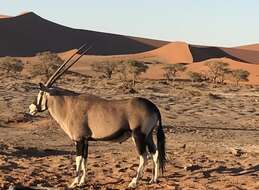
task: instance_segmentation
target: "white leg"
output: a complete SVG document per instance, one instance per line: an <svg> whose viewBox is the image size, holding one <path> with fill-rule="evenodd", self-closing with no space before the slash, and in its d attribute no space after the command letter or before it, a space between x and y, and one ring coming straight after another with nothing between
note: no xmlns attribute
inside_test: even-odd
<svg viewBox="0 0 259 190"><path fill-rule="evenodd" d="M82 163L82 159L83 161L82 156L77 156L76 159L76 176L74 180L70 186L68 187L73 188L79 183L80 178L80 174Z"/></svg>
<svg viewBox="0 0 259 190"><path fill-rule="evenodd" d="M153 159L153 155L151 153L150 157L151 155L152 167L152 177L150 181L149 182L150 184L154 182L155 170L155 163Z"/></svg>
<svg viewBox="0 0 259 190"><path fill-rule="evenodd" d="M85 184L86 173L86 169L87 159L85 158L83 158L82 165L81 170L82 168L83 173L79 183L79 186L81 186Z"/></svg>
<svg viewBox="0 0 259 190"><path fill-rule="evenodd" d="M156 150L155 154L153 154L151 155L153 163L152 175L152 179L151 179L150 183L157 183L158 173L159 168L158 161L158 151Z"/></svg>
<svg viewBox="0 0 259 190"><path fill-rule="evenodd" d="M131 182L128 186L130 188L136 188L136 186L140 178L142 177L145 164L146 164L147 159L147 155L145 154L140 156L140 161L139 166L138 168L136 177L133 178Z"/></svg>

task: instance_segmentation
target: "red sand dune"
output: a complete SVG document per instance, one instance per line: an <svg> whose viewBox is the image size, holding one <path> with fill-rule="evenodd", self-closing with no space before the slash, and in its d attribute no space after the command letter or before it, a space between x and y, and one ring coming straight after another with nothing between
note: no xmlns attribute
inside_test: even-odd
<svg viewBox="0 0 259 190"><path fill-rule="evenodd" d="M249 63L259 63L259 53L256 51L247 50L236 48L212 47L214 46L204 46L190 45L190 50L192 54L194 62L198 62L203 61L208 59L217 58L224 58L224 57L237 61Z"/></svg>
<svg viewBox="0 0 259 190"><path fill-rule="evenodd" d="M216 58L228 58L236 61L248 63L258 63L259 65L259 52L257 51L246 50L235 48L230 48L218 47L208 46L188 45L187 43L181 42L172 42L157 49L147 52L143 54L160 58L163 61L170 63L182 63L180 62L188 63L205 61L206 60Z"/></svg>
<svg viewBox="0 0 259 190"><path fill-rule="evenodd" d="M259 52L240 48L227 48L191 45L181 42L175 42L171 43L163 41L119 35L84 30L74 29L57 24L42 18L34 13L30 12L14 17L8 17L4 19L0 19L0 57L3 56L29 57L34 55L39 52L46 51L50 51L58 53L66 52L79 47L84 43L93 44L93 48L87 53L90 55L116 55L135 54L129 56L132 58L137 58L143 56L143 54L137 54L145 51L144 56L155 56L165 62L173 63L180 62L185 62L189 63L194 62L198 62L214 58L229 58L237 61L251 63L259 63ZM250 46L255 49L256 45Z"/></svg>
<svg viewBox="0 0 259 190"><path fill-rule="evenodd" d="M145 55L150 56L157 57L159 58L163 61L169 63L192 63L193 61L192 55L190 51L187 43L181 42L173 42L157 49L144 53Z"/></svg>
<svg viewBox="0 0 259 190"><path fill-rule="evenodd" d="M243 61L241 62L254 63L259 63L259 52L257 51L246 50L235 48L223 48L221 49L230 55L234 57L236 57Z"/></svg>
<svg viewBox="0 0 259 190"><path fill-rule="evenodd" d="M189 47L193 57L193 61L196 62L204 61L205 60L215 58L221 58L225 57L238 61L244 61L238 57L233 56L224 51L224 49L219 47L207 46L189 45Z"/></svg>
<svg viewBox="0 0 259 190"><path fill-rule="evenodd" d="M9 56L22 57L26 59L34 55L39 52L46 51L50 51L58 53L62 58L66 58L73 54L78 47L84 42L88 44L94 43L94 47L87 53L88 55L83 57L78 64L73 67L78 70L85 70L88 63L118 60L137 59L145 60L151 58L150 61L154 58L165 63L188 63L188 69L196 71L201 71L205 69L204 62L208 60L223 60L229 63L231 69L241 68L247 70L251 73L250 78L250 83L259 83L259 51L259 44L256 44L231 48L192 45L182 42L173 42L171 43L163 41L119 35L83 30L73 29L49 21L42 18L35 14L31 13L24 13L15 17L4 17L4 19L0 19L0 56ZM149 78L163 78L163 70L161 65L150 65L149 71L143 76Z"/></svg>
<svg viewBox="0 0 259 190"><path fill-rule="evenodd" d="M169 42L163 41L155 40L132 37L105 33L78 29L74 29L57 24L42 18L34 13L30 12L18 16L0 20L0 56L34 56L36 53L44 51L50 51L58 53L63 52L80 47L84 43L93 44L93 48L87 54L101 55L105 55L126 54L144 52L160 47L168 43Z"/></svg>

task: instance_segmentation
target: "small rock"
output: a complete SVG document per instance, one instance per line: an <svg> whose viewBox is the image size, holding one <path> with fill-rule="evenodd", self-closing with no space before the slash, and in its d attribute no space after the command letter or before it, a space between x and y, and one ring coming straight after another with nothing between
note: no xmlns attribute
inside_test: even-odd
<svg viewBox="0 0 259 190"><path fill-rule="evenodd" d="M184 168L186 171L190 171L193 172L193 171L201 169L202 167L196 164L192 165L194 164L190 164L189 166L185 166Z"/></svg>
<svg viewBox="0 0 259 190"><path fill-rule="evenodd" d="M235 148L231 150L231 153L236 156L239 157L244 154L246 153L241 149L239 148Z"/></svg>
<svg viewBox="0 0 259 190"><path fill-rule="evenodd" d="M186 148L186 144L183 145L179 147L185 149Z"/></svg>
<svg viewBox="0 0 259 190"><path fill-rule="evenodd" d="M207 178L211 177L210 173L208 171L204 171L202 172L204 177Z"/></svg>

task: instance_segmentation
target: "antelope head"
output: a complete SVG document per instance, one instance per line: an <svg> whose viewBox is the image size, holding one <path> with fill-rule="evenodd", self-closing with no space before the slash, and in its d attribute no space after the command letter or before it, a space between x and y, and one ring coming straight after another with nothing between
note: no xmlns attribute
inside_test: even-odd
<svg viewBox="0 0 259 190"><path fill-rule="evenodd" d="M35 115L38 112L42 112L48 109L47 104L47 100L52 88L52 86L56 80L62 76L66 71L80 59L91 47L86 48L86 45L84 45L78 49L70 58L65 61L64 62L47 81L46 84L40 83L39 86L40 91L39 92L33 103L29 106L29 112L31 115ZM77 55L79 55L74 61L70 61Z"/></svg>

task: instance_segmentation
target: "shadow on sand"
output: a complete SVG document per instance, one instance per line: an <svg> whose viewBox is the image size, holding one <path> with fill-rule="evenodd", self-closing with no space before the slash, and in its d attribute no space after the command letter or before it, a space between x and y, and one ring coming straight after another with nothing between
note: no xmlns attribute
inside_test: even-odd
<svg viewBox="0 0 259 190"><path fill-rule="evenodd" d="M21 147L15 147L14 151L0 151L0 154L4 155L17 157L20 158L32 158L30 157L38 158L52 156L57 156L64 155L62 156L68 155L72 155L75 153L71 151L58 150L52 149L48 149L40 150L36 148L28 147L29 148Z"/></svg>
<svg viewBox="0 0 259 190"><path fill-rule="evenodd" d="M259 164L254 166L244 169L246 168L240 167L229 167L229 168L225 166L219 166L213 169L211 169L204 171L199 171L194 173L198 173L202 172L203 173L203 177L207 178L211 176L211 174L215 172L215 173L220 174L227 174L233 176L251 175L257 175L258 172L259 174Z"/></svg>
<svg viewBox="0 0 259 190"><path fill-rule="evenodd" d="M188 132L192 132L196 130L201 130L199 131L206 130L215 130L232 131L249 131L254 132L259 131L259 129L253 128L238 128L224 127L226 128L222 127L206 127L190 126L173 126L167 125L169 126L164 126L165 129L172 129L176 131L179 130Z"/></svg>

